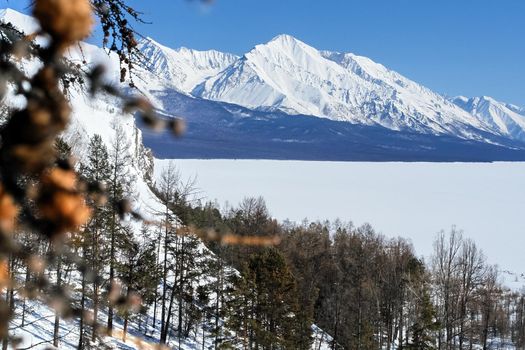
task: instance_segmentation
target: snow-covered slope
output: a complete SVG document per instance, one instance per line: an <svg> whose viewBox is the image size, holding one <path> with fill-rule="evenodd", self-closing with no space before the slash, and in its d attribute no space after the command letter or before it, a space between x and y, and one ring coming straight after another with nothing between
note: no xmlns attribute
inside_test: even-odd
<svg viewBox="0 0 525 350"><path fill-rule="evenodd" d="M380 125L393 130L409 130L437 134L450 134L467 138L480 139L479 131L495 132L484 122L450 102L440 95L364 57L353 55L318 50L289 35L279 35L266 44L257 46L219 74L208 79L193 90L194 95L208 99L232 103L255 109L278 110L296 114L304 114L368 125Z"/></svg>
<svg viewBox="0 0 525 350"><path fill-rule="evenodd" d="M520 140L525 142L525 109L512 105L503 103L487 96L468 98L462 96L458 96L450 100L460 107L488 125L494 130L498 130L502 135L506 135L510 138Z"/></svg>
<svg viewBox="0 0 525 350"><path fill-rule="evenodd" d="M139 42L139 48L146 58L146 65L150 72L163 81L175 88L183 92L189 92L197 85L209 77L217 74L236 60L238 56L213 50L203 51L199 51L186 48L171 49L158 43L149 37Z"/></svg>
<svg viewBox="0 0 525 350"><path fill-rule="evenodd" d="M33 33L39 29L38 23L31 17L23 14L17 11L7 8L5 9L0 9L0 21L4 23L11 23L14 27L23 32L27 34Z"/></svg>

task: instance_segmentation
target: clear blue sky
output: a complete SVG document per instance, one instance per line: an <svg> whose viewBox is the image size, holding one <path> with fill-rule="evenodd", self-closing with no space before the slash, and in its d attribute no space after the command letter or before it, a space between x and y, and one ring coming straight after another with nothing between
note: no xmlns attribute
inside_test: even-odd
<svg viewBox="0 0 525 350"><path fill-rule="evenodd" d="M197 1L179 0L130 0L131 4L144 13L144 18L152 24L136 26L139 32L152 37L163 44L174 47L183 46L199 49L215 49L240 54L280 33L291 34L317 48L351 52L369 57L386 66L441 93L452 95L462 94L468 96L489 95L503 101L525 106L525 0L271 0L216 0L210 5L203 5ZM20 0L0 0L2 6L22 7Z"/></svg>

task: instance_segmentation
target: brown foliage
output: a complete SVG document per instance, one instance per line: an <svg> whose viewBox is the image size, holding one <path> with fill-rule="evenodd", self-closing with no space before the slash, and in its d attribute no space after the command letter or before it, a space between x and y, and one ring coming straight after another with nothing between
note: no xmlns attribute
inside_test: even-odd
<svg viewBox="0 0 525 350"><path fill-rule="evenodd" d="M42 188L38 200L38 207L43 218L48 221L54 223L55 227L55 233L59 234L77 230L82 225L86 223L90 217L91 211L87 205L84 196L77 191L77 177L74 171L61 169L56 167L49 172L43 175L41 184Z"/></svg>
<svg viewBox="0 0 525 350"><path fill-rule="evenodd" d="M55 39L54 41L58 46L61 51L90 35L94 21L91 4L88 0L39 0L34 3L33 14L39 21L43 30L48 33Z"/></svg>
<svg viewBox="0 0 525 350"><path fill-rule="evenodd" d="M5 190L0 185L0 233L3 234L9 233L14 229L17 213L18 215L18 208L13 199L12 196L5 192Z"/></svg>

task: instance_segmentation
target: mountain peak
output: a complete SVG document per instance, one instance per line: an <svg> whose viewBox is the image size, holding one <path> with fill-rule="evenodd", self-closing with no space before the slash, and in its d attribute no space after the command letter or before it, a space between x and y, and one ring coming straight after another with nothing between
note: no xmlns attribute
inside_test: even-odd
<svg viewBox="0 0 525 350"><path fill-rule="evenodd" d="M255 46L252 50L245 54L244 57L253 63L261 60L274 63L280 62L284 65L284 61L289 61L288 64L292 64L301 66L314 64L317 65L322 58L320 52L315 48L292 36L287 34L281 34L276 36L269 41ZM258 64L264 63L262 61Z"/></svg>
<svg viewBox="0 0 525 350"><path fill-rule="evenodd" d="M139 38L138 43L144 45L151 44L155 45L162 46L161 44L156 41L151 37L150 36L146 36L146 37Z"/></svg>
<svg viewBox="0 0 525 350"><path fill-rule="evenodd" d="M268 43L275 42L288 42L286 43L295 42L301 42L301 41L293 36L286 34L281 34L277 35L271 39Z"/></svg>
<svg viewBox="0 0 525 350"><path fill-rule="evenodd" d="M310 53L317 52L317 49L290 35L286 34L279 34L268 41L268 42L256 45L249 53L260 52L275 52L288 52L309 51Z"/></svg>
<svg viewBox="0 0 525 350"><path fill-rule="evenodd" d="M299 48L306 49L304 48L314 49L314 48L300 40L288 34L279 34L266 43L264 44L258 45L255 47L267 47L283 49L294 49Z"/></svg>
<svg viewBox="0 0 525 350"><path fill-rule="evenodd" d="M480 99L491 103L499 103L501 102L497 101L493 98L489 96L484 95L480 97Z"/></svg>
<svg viewBox="0 0 525 350"><path fill-rule="evenodd" d="M514 108L489 96L484 96L468 98L464 97L457 97L451 100L455 104L475 116L501 135L504 135L516 140L525 141L525 113L518 108Z"/></svg>
<svg viewBox="0 0 525 350"><path fill-rule="evenodd" d="M181 91L187 92L191 91L195 86L203 81L207 78L218 73L236 60L238 56L213 50L201 51L191 49L183 47L175 49L165 46L148 37L139 41L139 49L147 59L148 65L147 70L161 78Z"/></svg>

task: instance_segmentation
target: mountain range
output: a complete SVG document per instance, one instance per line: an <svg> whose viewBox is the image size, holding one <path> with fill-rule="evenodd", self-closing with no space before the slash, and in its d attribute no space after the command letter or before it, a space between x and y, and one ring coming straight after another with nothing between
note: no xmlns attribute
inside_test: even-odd
<svg viewBox="0 0 525 350"><path fill-rule="evenodd" d="M135 71L138 89L152 100L159 113L169 117L182 116L188 121L189 133L177 141L166 135L153 134L144 128L144 140L157 156L168 158L252 158L322 160L488 161L525 159L525 109L484 96L471 98L463 97L447 98L365 57L352 54L319 50L289 35L278 35L267 43L258 45L242 56L212 50L201 51L184 48L171 49L148 37L139 41L139 48L143 56L143 64ZM0 19L5 22L12 21L21 26L31 26L31 20L13 10L1 10ZM113 56L108 58L101 49L85 44L92 56L110 62L112 75L118 77L118 67Z"/></svg>

